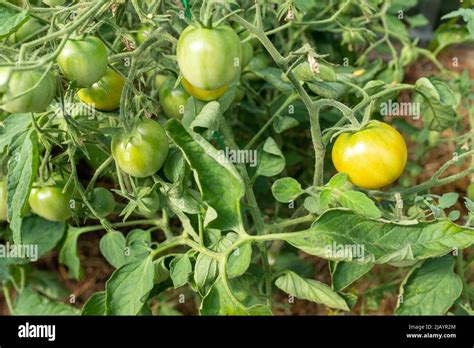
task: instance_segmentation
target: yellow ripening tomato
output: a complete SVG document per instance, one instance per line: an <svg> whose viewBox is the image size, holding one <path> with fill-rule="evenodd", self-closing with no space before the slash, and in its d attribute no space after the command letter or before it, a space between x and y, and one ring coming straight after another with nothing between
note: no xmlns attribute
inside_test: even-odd
<svg viewBox="0 0 474 348"><path fill-rule="evenodd" d="M102 111L112 111L119 108L122 93L125 83L123 77L112 69L108 69L105 75L97 82L90 87L79 90L78 95L79 99L84 103Z"/></svg>
<svg viewBox="0 0 474 348"><path fill-rule="evenodd" d="M369 189L378 189L394 182L402 173L405 167L407 159L407 146L401 134L393 127L385 123L377 121L371 121L362 129L356 132L351 132L343 133L337 138L332 151L332 160L337 171L346 173L353 184L362 188Z"/></svg>
<svg viewBox="0 0 474 348"><path fill-rule="evenodd" d="M192 85L184 78L182 80L182 84L184 88L189 94L198 99L204 101L212 101L216 100L226 92L228 88L228 85L224 85L224 86L217 89L211 90L207 90L196 87Z"/></svg>

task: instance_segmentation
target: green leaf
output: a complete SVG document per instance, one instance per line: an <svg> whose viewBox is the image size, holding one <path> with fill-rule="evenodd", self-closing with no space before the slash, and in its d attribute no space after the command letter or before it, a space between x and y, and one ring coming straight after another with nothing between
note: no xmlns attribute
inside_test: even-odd
<svg viewBox="0 0 474 348"><path fill-rule="evenodd" d="M455 107L457 104L454 94L446 84L436 79L421 78L416 82L416 86L413 101L416 103L420 103L420 112L426 125L430 130L441 131L452 126L456 119L456 114Z"/></svg>
<svg viewBox="0 0 474 348"><path fill-rule="evenodd" d="M254 73L258 76L263 79L274 87L279 91L285 94L291 94L293 91L293 86L289 83L284 81L281 77L281 73L280 69L272 67L268 67L262 69L256 70Z"/></svg>
<svg viewBox="0 0 474 348"><path fill-rule="evenodd" d="M287 203L295 199L303 193L300 183L294 179L290 177L285 177L287 178L282 178L275 181L272 186L272 191L273 195L278 201L283 203Z"/></svg>
<svg viewBox="0 0 474 348"><path fill-rule="evenodd" d="M349 311L347 304L344 299L327 285L321 282L311 279L306 279L291 271L287 271L275 281L275 285L280 289L290 295L302 299L318 303L333 308Z"/></svg>
<svg viewBox="0 0 474 348"><path fill-rule="evenodd" d="M155 272L152 257L147 257L146 259L124 265L115 271L106 283L106 300L107 314L112 315L137 315L145 303L141 300L152 290Z"/></svg>
<svg viewBox="0 0 474 348"><path fill-rule="evenodd" d="M66 234L66 238L60 250L59 257L60 262L68 267L68 277L75 279L80 279L82 271L81 273L80 261L77 248L77 243L78 237L84 232L79 228L69 226Z"/></svg>
<svg viewBox="0 0 474 348"><path fill-rule="evenodd" d="M24 219L22 225L21 236L23 245L33 245L38 247L38 258L44 255L55 247L62 238L66 229L66 224L63 222L54 222L43 219L34 215Z"/></svg>
<svg viewBox="0 0 474 348"><path fill-rule="evenodd" d="M126 240L124 236L121 232L113 231L107 233L101 238L100 243L100 250L102 254L106 259L114 268L118 268L125 264L125 254Z"/></svg>
<svg viewBox="0 0 474 348"><path fill-rule="evenodd" d="M17 244L22 244L21 237L22 214L26 207L30 191L32 184L36 177L39 162L38 147L37 139L35 133L27 131L15 138L9 146L9 157L8 165L7 188L8 193L7 198L8 216L10 223L10 227L13 233L13 241Z"/></svg>
<svg viewBox="0 0 474 348"><path fill-rule="evenodd" d="M474 230L462 227L454 224L448 220L407 224L399 224L380 220L370 219L346 210L334 209L326 212L316 220L310 228L304 231L291 233L284 237L287 242L309 254L336 261L355 261L363 263L384 263L408 260L419 260L444 255L450 252L455 248L463 249L468 247L474 243ZM344 247L345 253L335 252L335 247Z"/></svg>
<svg viewBox="0 0 474 348"><path fill-rule="evenodd" d="M221 116L220 105L217 101L214 101L207 103L196 117L191 123L189 128L193 129L196 127L204 128L216 131L219 129L219 117Z"/></svg>
<svg viewBox="0 0 474 348"><path fill-rule="evenodd" d="M59 302L53 301L39 294L28 288L26 288L17 295L13 310L13 315L79 315L79 310L69 305Z"/></svg>
<svg viewBox="0 0 474 348"><path fill-rule="evenodd" d="M19 29L29 18L29 14L26 10L19 13L8 8L0 5L0 39L7 37Z"/></svg>
<svg viewBox="0 0 474 348"><path fill-rule="evenodd" d="M5 147L9 145L15 137L29 127L32 121L30 114L15 114L8 117L0 125L0 153L2 153Z"/></svg>
<svg viewBox="0 0 474 348"><path fill-rule="evenodd" d="M28 283L34 290L43 295L51 299L57 300L61 300L67 297L71 293L65 287L61 281L58 273L39 270L35 269L28 277Z"/></svg>
<svg viewBox="0 0 474 348"><path fill-rule="evenodd" d="M287 130L297 126L299 125L299 121L292 117L286 116L277 116L274 121L273 123L273 127L276 133L280 134Z"/></svg>
<svg viewBox="0 0 474 348"><path fill-rule="evenodd" d="M337 262L335 266L335 270L331 273L333 289L338 292L342 290L358 279L367 273L373 268L373 264L363 264L352 262Z"/></svg>
<svg viewBox="0 0 474 348"><path fill-rule="evenodd" d="M397 315L444 315L461 294L463 286L461 278L453 271L455 260L450 254L443 257L426 260L421 266L417 264L402 284L400 290L401 300L397 307L396 312Z"/></svg>
<svg viewBox="0 0 474 348"><path fill-rule="evenodd" d="M352 210L357 213L373 218L380 218L382 215L381 211L378 209L374 202L363 193L358 191L348 190L350 191L339 191L337 198L341 206Z"/></svg>
<svg viewBox="0 0 474 348"><path fill-rule="evenodd" d="M467 23L467 27L470 34L473 39L474 37L474 9L470 8L461 8L457 10L449 13L443 16L441 19L447 19L459 16L462 16L464 21Z"/></svg>
<svg viewBox="0 0 474 348"><path fill-rule="evenodd" d="M170 266L170 276L173 282L174 288L180 287L186 284L188 281L189 274L192 272L192 267L191 263L187 254L182 254L177 256L171 261Z"/></svg>
<svg viewBox="0 0 474 348"><path fill-rule="evenodd" d="M308 84L309 89L314 93L324 98L336 100L340 98L347 90L347 86L341 83L335 82L314 81Z"/></svg>
<svg viewBox="0 0 474 348"><path fill-rule="evenodd" d="M165 127L170 137L181 150L195 175L195 179L202 194L202 199L210 205L218 214L218 218L213 221L209 227L224 230L229 230L240 231L242 224L240 206L240 200L243 196L245 191L243 181L239 174L233 165L227 162L216 149L203 138L199 134L186 130L178 120L171 120L166 123Z"/></svg>
<svg viewBox="0 0 474 348"><path fill-rule="evenodd" d="M105 291L101 291L101 292L94 293L87 301L84 305L82 309L81 314L83 316L99 316L106 315L106 295Z"/></svg>
<svg viewBox="0 0 474 348"><path fill-rule="evenodd" d="M327 185L328 186L333 189L342 189L348 182L348 178L347 174L343 173L338 173L332 177L329 181Z"/></svg>
<svg viewBox="0 0 474 348"><path fill-rule="evenodd" d="M251 261L252 252L252 248L250 243L243 243L240 247L236 249L229 255L227 263L227 268L226 272L228 278L231 278L239 276L245 273L249 266ZM239 238L237 233L230 232L225 236L219 240L215 248L216 251L221 252L228 250Z"/></svg>
<svg viewBox="0 0 474 348"><path fill-rule="evenodd" d="M153 261L154 269L154 282L155 284L163 282L169 279L170 277L170 271L167 266L166 263L167 256L163 256L165 257L161 257L158 259Z"/></svg>
<svg viewBox="0 0 474 348"><path fill-rule="evenodd" d="M422 14L418 14L414 16L407 16L407 18L406 19L412 28L425 26L429 24L429 20Z"/></svg>
<svg viewBox="0 0 474 348"><path fill-rule="evenodd" d="M273 138L268 137L262 147L259 148L257 157L258 159L258 164L257 169L255 175L259 175L269 177L274 176L280 174L284 170L286 162L284 156L276 143Z"/></svg>
<svg viewBox="0 0 474 348"><path fill-rule="evenodd" d="M450 192L451 193L446 193L441 196L439 200L439 206L442 210L443 209L449 208L455 205L459 197L459 195L458 193Z"/></svg>
<svg viewBox="0 0 474 348"><path fill-rule="evenodd" d="M195 266L194 271L194 280L198 289L199 293L204 297L208 293L215 281L218 275L218 264L216 260L204 254L200 253L197 257Z"/></svg>
<svg viewBox="0 0 474 348"><path fill-rule="evenodd" d="M220 277L215 283L211 290L203 299L200 310L200 315L242 315L247 316L268 315L272 315L271 310L266 306L258 304L248 307L243 304L239 301L228 287L226 287L224 282Z"/></svg>

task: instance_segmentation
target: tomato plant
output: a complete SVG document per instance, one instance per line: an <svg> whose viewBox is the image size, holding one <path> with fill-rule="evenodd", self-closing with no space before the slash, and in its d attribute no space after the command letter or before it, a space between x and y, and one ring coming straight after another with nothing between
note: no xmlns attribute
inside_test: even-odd
<svg viewBox="0 0 474 348"><path fill-rule="evenodd" d="M276 1L153 0L141 1L31 1L0 2L0 247L37 243L39 264L32 258L0 257L0 311L11 314L154 315L176 314L227 315L465 315L473 313L474 173L474 125L472 51L472 10L466 0L429 25L419 1L288 0Z"/></svg>

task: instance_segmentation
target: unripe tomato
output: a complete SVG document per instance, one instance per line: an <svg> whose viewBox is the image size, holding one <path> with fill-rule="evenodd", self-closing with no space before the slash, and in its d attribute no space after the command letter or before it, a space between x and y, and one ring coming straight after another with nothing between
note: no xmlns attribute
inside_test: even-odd
<svg viewBox="0 0 474 348"><path fill-rule="evenodd" d="M246 67L250 62L253 56L253 48L252 44L248 41L242 44L242 54L241 67L242 69Z"/></svg>
<svg viewBox="0 0 474 348"><path fill-rule="evenodd" d="M407 146L401 134L393 127L385 123L377 121L371 121L362 129L353 133L343 133L339 135L334 145L332 152L332 160L338 172L346 173L353 184L362 188L369 189L377 189L390 184L396 180L402 173L405 167L407 159Z"/></svg>
<svg viewBox="0 0 474 348"><path fill-rule="evenodd" d="M153 30L153 28L149 26L144 25L142 26L141 26L137 32L136 36L137 40L138 43L141 44L145 41Z"/></svg>
<svg viewBox="0 0 474 348"><path fill-rule="evenodd" d="M88 87L101 79L107 73L107 50L105 44L99 39L95 37L87 37L85 38L69 39L64 46L57 59L58 64L63 74L71 81L75 81L78 87Z"/></svg>
<svg viewBox="0 0 474 348"><path fill-rule="evenodd" d="M29 196L29 202L32 212L45 219L52 221L64 221L68 219L72 216L72 213L69 206L71 197L70 193L62 193L63 188L59 186L43 186L45 187L33 188L32 189Z"/></svg>
<svg viewBox="0 0 474 348"><path fill-rule="evenodd" d="M0 221L6 221L7 219L7 196L6 181L4 180L0 180Z"/></svg>
<svg viewBox="0 0 474 348"><path fill-rule="evenodd" d="M243 100L245 96L245 91L240 84L237 87L234 98L233 102L239 102Z"/></svg>
<svg viewBox="0 0 474 348"><path fill-rule="evenodd" d="M240 71L241 67L242 49L239 37L230 26L220 26L210 29L197 27L190 25L181 33L177 46L177 58L180 69L185 78L194 86L202 89L211 90L217 89L230 83Z"/></svg>
<svg viewBox="0 0 474 348"><path fill-rule="evenodd" d="M439 144L440 136L439 132L437 131L429 131L428 136L428 145L431 147L435 147Z"/></svg>
<svg viewBox="0 0 474 348"><path fill-rule="evenodd" d="M108 69L106 74L97 82L90 87L79 90L78 95L79 99L86 104L102 111L112 111L120 107L120 101L125 81L122 76L112 69Z"/></svg>
<svg viewBox="0 0 474 348"><path fill-rule="evenodd" d="M174 88L176 81L175 79L167 79L162 85L159 91L159 100L165 114L168 118L172 118L181 119L184 113L184 108L189 97L189 95L182 86L181 84Z"/></svg>
<svg viewBox="0 0 474 348"><path fill-rule="evenodd" d="M168 76L160 74L157 74L154 78L154 86L158 91L161 87L169 78Z"/></svg>
<svg viewBox="0 0 474 348"><path fill-rule="evenodd" d="M228 84L220 88L213 90L207 90L201 89L191 85L187 80L183 78L182 81L183 86L187 93L196 98L203 101L212 101L216 100L226 92L228 88Z"/></svg>
<svg viewBox="0 0 474 348"><path fill-rule="evenodd" d="M90 201L93 207L97 214L101 217L105 217L109 215L114 212L116 204L113 194L105 188L97 187L92 192Z"/></svg>
<svg viewBox="0 0 474 348"><path fill-rule="evenodd" d="M152 191L148 196L142 198L141 203L142 203L138 208L138 213L146 217L149 217L155 214L158 210L160 206L160 201L158 193L156 191Z"/></svg>
<svg viewBox="0 0 474 348"><path fill-rule="evenodd" d="M44 71L40 69L20 71L12 71L8 68L0 68L0 108L10 113L44 112L53 100L56 93L56 77L49 71L36 88L26 94L17 98L13 98L23 93L36 85L44 73Z"/></svg>
<svg viewBox="0 0 474 348"><path fill-rule="evenodd" d="M167 136L162 126L158 122L147 119L138 123L134 129L129 133L123 133L118 136L114 136L112 140L112 154L120 169L124 172L135 177L144 177L151 176L159 170L165 161L168 154L169 146Z"/></svg>
<svg viewBox="0 0 474 348"><path fill-rule="evenodd" d="M29 38L33 38L32 35L40 30L43 26L39 21L33 18L29 18L16 32L9 36L7 42L12 45L16 43L24 40Z"/></svg>

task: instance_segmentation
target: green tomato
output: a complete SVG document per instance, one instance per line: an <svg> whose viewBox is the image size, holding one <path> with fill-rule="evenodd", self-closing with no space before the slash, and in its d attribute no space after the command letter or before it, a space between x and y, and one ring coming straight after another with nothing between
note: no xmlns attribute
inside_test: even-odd
<svg viewBox="0 0 474 348"><path fill-rule="evenodd" d="M435 147L439 144L440 136L439 132L437 131L429 131L428 136L428 145L431 147Z"/></svg>
<svg viewBox="0 0 474 348"><path fill-rule="evenodd" d="M32 35L39 31L43 26L39 21L33 18L31 18L25 22L16 32L9 36L7 40L8 44L12 45L18 42L22 42L24 40L32 38Z"/></svg>
<svg viewBox="0 0 474 348"><path fill-rule="evenodd" d="M244 88L242 88L240 84L237 87L234 98L233 102L239 102L243 100L245 96L245 92Z"/></svg>
<svg viewBox="0 0 474 348"><path fill-rule="evenodd" d="M109 215L114 212L116 205L115 200L113 195L110 191L106 189L101 187L96 187L92 192L90 201L94 209L99 216L103 218Z"/></svg>
<svg viewBox="0 0 474 348"><path fill-rule="evenodd" d="M123 133L112 138L112 154L117 164L122 171L132 176L141 178L151 176L159 170L165 161L169 150L169 146L167 136L162 126L157 122L147 119L138 123L134 129L129 133Z"/></svg>
<svg viewBox="0 0 474 348"><path fill-rule="evenodd" d="M68 219L72 216L72 213L69 206L71 197L71 193L62 193L62 186L45 186L37 188L32 188L29 197L29 202L32 212L45 219L52 221L64 221Z"/></svg>
<svg viewBox="0 0 474 348"><path fill-rule="evenodd" d="M138 43L141 44L148 38L153 29L151 26L150 26L145 25L141 26L137 32L136 36L137 40Z"/></svg>
<svg viewBox="0 0 474 348"><path fill-rule="evenodd" d="M214 90L228 84L240 73L242 53L242 49L239 37L230 26L220 26L211 29L207 28L202 28L190 25L181 33L177 46L177 58L179 66L183 75L193 86L207 90Z"/></svg>
<svg viewBox="0 0 474 348"><path fill-rule="evenodd" d="M4 109L6 112L13 113L44 112L53 100L56 93L56 77L49 71L41 81L44 71L38 69L21 71L13 71L8 68L4 67L0 69L0 108ZM35 86L39 81L39 85L31 91L17 98L14 98Z"/></svg>
<svg viewBox="0 0 474 348"><path fill-rule="evenodd" d="M467 188L466 194L469 199L473 201L474 201L474 183L470 183Z"/></svg>
<svg viewBox="0 0 474 348"><path fill-rule="evenodd" d="M0 221L6 221L7 219L7 196L6 181L1 179L0 184Z"/></svg>
<svg viewBox="0 0 474 348"><path fill-rule="evenodd" d="M83 39L69 39L60 53L57 59L58 64L63 74L71 81L75 81L79 87L88 87L101 79L107 73L107 50L105 44L99 39L95 37L87 37Z"/></svg>
<svg viewBox="0 0 474 348"><path fill-rule="evenodd" d="M271 64L271 62L267 55L264 53L258 53L251 59L249 63L246 67L244 71L243 77L247 80L254 81L260 80L261 78L253 72L263 69L267 67Z"/></svg>
<svg viewBox="0 0 474 348"><path fill-rule="evenodd" d="M242 57L241 64L243 70L250 62L253 56L253 47L251 43L247 41L248 42L243 43L242 46Z"/></svg>
<svg viewBox="0 0 474 348"><path fill-rule="evenodd" d="M181 119L184 113L184 108L186 104L187 100L190 96L185 90L181 84L174 88L176 81L175 79L167 79L162 85L159 91L159 100L165 114L168 118L172 118Z"/></svg>
<svg viewBox="0 0 474 348"><path fill-rule="evenodd" d="M141 203L138 207L138 213L147 217L154 215L158 210L160 206L160 201L158 193L156 191L152 191L148 196L142 198Z"/></svg>
<svg viewBox="0 0 474 348"><path fill-rule="evenodd" d="M97 82L90 87L79 90L78 95L79 99L86 104L102 111L112 111L119 108L122 93L125 83L123 77L112 69L108 69L106 74Z"/></svg>
<svg viewBox="0 0 474 348"><path fill-rule="evenodd" d="M154 78L154 86L158 91L161 87L169 78L168 76L160 74L157 74Z"/></svg>

